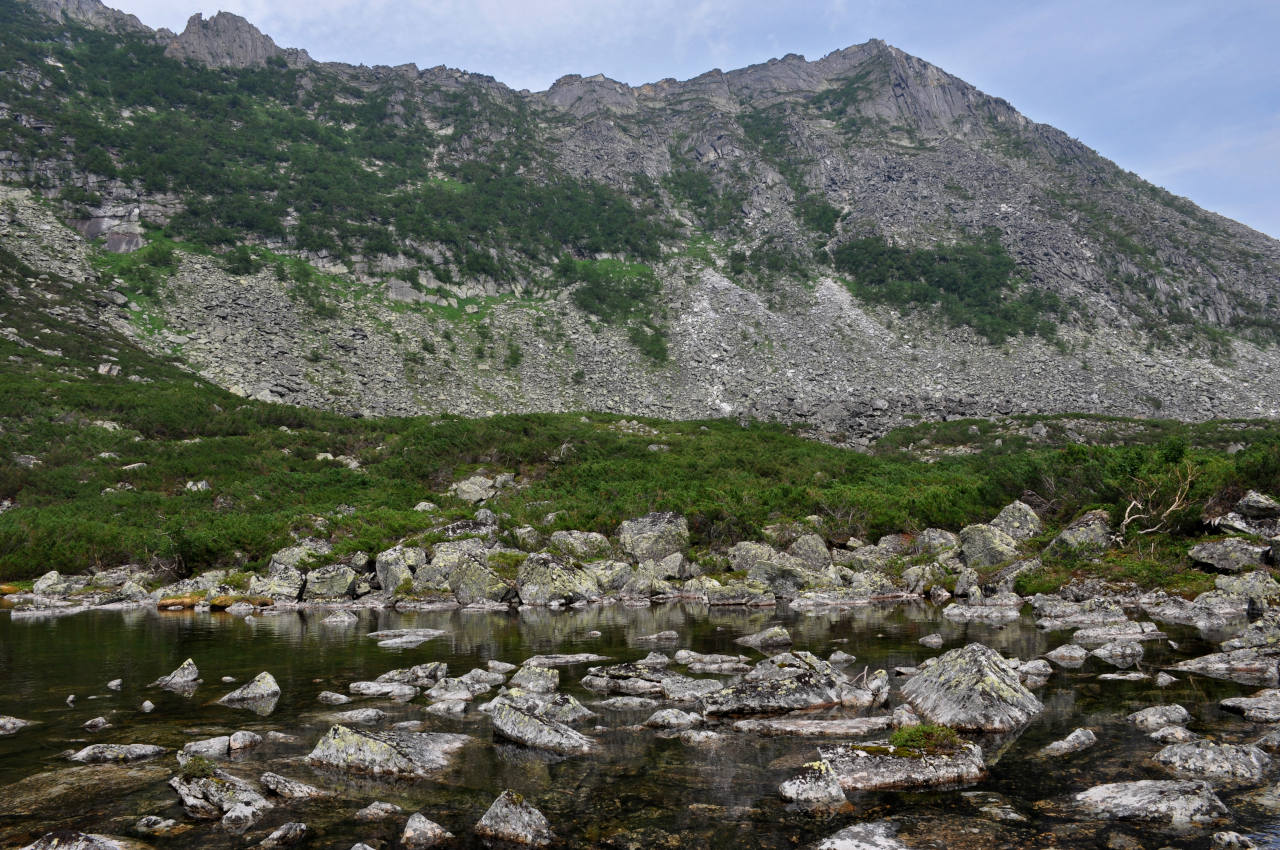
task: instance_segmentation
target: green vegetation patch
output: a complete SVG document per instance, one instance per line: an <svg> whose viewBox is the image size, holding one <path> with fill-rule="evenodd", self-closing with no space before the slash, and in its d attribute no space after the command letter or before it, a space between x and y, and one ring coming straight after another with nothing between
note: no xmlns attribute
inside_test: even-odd
<svg viewBox="0 0 1280 850"><path fill-rule="evenodd" d="M566 255L556 266L555 274L563 284L574 285L572 300L579 309L599 317L605 324L627 327L629 340L644 354L656 363L665 363L668 358L665 327L662 322L657 298L660 291L660 284L651 266L617 260L576 260Z"/></svg>
<svg viewBox="0 0 1280 850"><path fill-rule="evenodd" d="M960 746L961 740L957 732L949 726L924 723L920 725L898 728L889 736L889 743L891 747L909 749L931 754L955 752Z"/></svg>

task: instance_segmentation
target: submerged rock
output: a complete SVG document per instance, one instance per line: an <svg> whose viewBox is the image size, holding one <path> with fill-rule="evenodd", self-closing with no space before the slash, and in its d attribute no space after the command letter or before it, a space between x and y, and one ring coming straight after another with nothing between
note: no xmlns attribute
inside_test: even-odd
<svg viewBox="0 0 1280 850"><path fill-rule="evenodd" d="M1206 781L1141 780L1100 785L1074 795L1073 800L1076 808L1090 815L1111 819L1130 820L1165 823L1172 827L1184 829L1193 826L1201 826L1225 818L1229 812Z"/></svg>
<svg viewBox="0 0 1280 850"><path fill-rule="evenodd" d="M1062 667L1073 669L1081 667L1087 659L1089 652L1085 648L1072 644L1066 644L1046 653L1045 657Z"/></svg>
<svg viewBox="0 0 1280 850"><path fill-rule="evenodd" d="M377 822L398 815L404 811L401 807L391 803L380 801L376 801L354 813L353 818L360 822Z"/></svg>
<svg viewBox="0 0 1280 850"><path fill-rule="evenodd" d="M262 716L272 713L281 694L279 686L271 674L264 671L256 676L251 682L225 695L217 701L220 705L248 710Z"/></svg>
<svg viewBox="0 0 1280 850"><path fill-rule="evenodd" d="M886 742L875 742L868 744L842 744L818 747L821 758L830 765L845 790L865 790L946 786L953 787L979 781L987 774L981 747L968 742L960 742L953 751L937 752L892 747Z"/></svg>
<svg viewBox="0 0 1280 850"><path fill-rule="evenodd" d="M1225 651L1254 648L1280 647L1280 610L1268 610L1259 618L1250 624L1237 636L1223 642L1220 647Z"/></svg>
<svg viewBox="0 0 1280 850"><path fill-rule="evenodd" d="M415 778L426 777L448 765L451 756L474 739L467 735L446 733L382 732L355 730L336 724L321 739L306 759L310 764L352 772L394 777Z"/></svg>
<svg viewBox="0 0 1280 850"><path fill-rule="evenodd" d="M491 713L495 733L502 737L527 746L567 755L586 755L597 748L595 742L573 729L559 722L523 710L510 703L504 702L493 705Z"/></svg>
<svg viewBox="0 0 1280 850"><path fill-rule="evenodd" d="M902 696L920 716L932 722L963 730L1006 732L1020 728L1043 710L1043 704L1020 682L1018 674L998 652L981 644L974 643L939 656L934 664L910 680L902 689Z"/></svg>
<svg viewBox="0 0 1280 850"><path fill-rule="evenodd" d="M871 823L862 823L847 827L830 836L813 846L813 850L912 850L896 838L896 826L890 822L880 821Z"/></svg>
<svg viewBox="0 0 1280 850"><path fill-rule="evenodd" d="M476 824L475 832L482 837L534 846L545 846L550 844L554 837L546 818L521 795L511 790L504 790Z"/></svg>
<svg viewBox="0 0 1280 850"><path fill-rule="evenodd" d="M1153 756L1155 761L1181 775L1212 780L1245 783L1257 783L1262 780L1272 760L1265 752L1253 745L1219 744L1205 739L1190 742L1170 744Z"/></svg>

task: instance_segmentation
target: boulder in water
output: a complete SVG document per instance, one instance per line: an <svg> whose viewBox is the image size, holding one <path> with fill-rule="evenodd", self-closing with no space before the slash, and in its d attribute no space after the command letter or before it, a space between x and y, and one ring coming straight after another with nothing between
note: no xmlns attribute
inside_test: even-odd
<svg viewBox="0 0 1280 850"><path fill-rule="evenodd" d="M1022 727L1043 710L1043 704L1021 683L1017 671L996 651L977 642L942 654L932 665L909 681L902 689L903 696L920 716L932 722L963 730L994 732L1008 732Z"/></svg>

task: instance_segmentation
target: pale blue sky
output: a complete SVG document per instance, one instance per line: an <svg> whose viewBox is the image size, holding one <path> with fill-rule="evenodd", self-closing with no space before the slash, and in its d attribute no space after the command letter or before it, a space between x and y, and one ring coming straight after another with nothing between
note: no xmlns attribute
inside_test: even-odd
<svg viewBox="0 0 1280 850"><path fill-rule="evenodd" d="M564 73L601 73L634 85L667 77L688 78L715 67L728 70L793 52L813 58L877 36L1005 99L1029 117L1056 126L1148 180L1280 238L1280 1L1276 0L968 0L772 0L523 0L187 0L106 0L154 26L182 30L189 13L227 10L243 15L283 46L304 47L317 59L369 64L443 65L491 75L514 88L544 89Z"/></svg>

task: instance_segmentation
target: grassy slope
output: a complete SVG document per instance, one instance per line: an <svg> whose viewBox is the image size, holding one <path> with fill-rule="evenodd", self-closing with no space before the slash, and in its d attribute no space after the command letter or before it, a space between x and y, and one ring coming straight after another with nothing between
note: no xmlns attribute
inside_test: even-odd
<svg viewBox="0 0 1280 850"><path fill-rule="evenodd" d="M613 532L620 520L652 510L675 510L689 516L696 548L716 550L758 536L764 525L820 514L832 542L936 525L953 529L988 518L1027 488L1052 500L1059 522L1094 504L1119 512L1139 480L1167 486L1187 464L1199 475L1179 531L1194 531L1201 507L1216 494L1252 486L1280 494L1280 427L1274 423L1183 425L1090 420L1129 445L1036 447L1007 432L997 447L992 423L953 423L923 426L890 435L871 456L804 440L777 426L646 420L657 433L628 433L612 415L512 415L483 420L436 418L363 420L238 398L136 348L118 336L51 317L48 309L84 306L83 295L54 282L29 282L34 272L0 251L0 324L49 353L0 338L0 497L18 504L0 515L0 576L19 580L46 572L158 560L195 569L232 565L259 566L296 534L322 534L335 541L337 553L377 550L430 528L431 522L411 506L432 497L452 516L465 516L467 507L440 495L455 480L478 468L517 472L529 486L502 496L493 507L534 525L551 511L561 512L551 527ZM1199 580L1175 579L1184 542L1161 536L1128 546L1104 565L1051 563L1049 576L1081 568L1193 589ZM920 462L917 449L926 438L935 452L954 444L972 444L980 451ZM359 459L360 470L314 458L322 452ZM1229 457L1223 447L1239 439L1253 447ZM185 483L207 479L211 490L191 493ZM99 363L119 364L119 376L98 374ZM29 468L16 461L23 454L40 460ZM550 460L567 445L562 462Z"/></svg>

